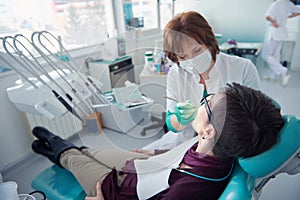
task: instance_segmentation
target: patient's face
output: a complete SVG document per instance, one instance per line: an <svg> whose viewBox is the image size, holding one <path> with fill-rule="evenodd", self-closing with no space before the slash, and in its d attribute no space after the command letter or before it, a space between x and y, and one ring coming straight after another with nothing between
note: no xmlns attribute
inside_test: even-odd
<svg viewBox="0 0 300 200"><path fill-rule="evenodd" d="M209 126L211 122L209 121L208 112L206 107L204 103L199 107L199 108L196 116L192 123L192 126L195 131L199 134L201 135L206 128L209 127ZM214 106L218 104L218 100L224 95L221 93L217 93L217 94L207 97L208 105L210 110L212 111Z"/></svg>

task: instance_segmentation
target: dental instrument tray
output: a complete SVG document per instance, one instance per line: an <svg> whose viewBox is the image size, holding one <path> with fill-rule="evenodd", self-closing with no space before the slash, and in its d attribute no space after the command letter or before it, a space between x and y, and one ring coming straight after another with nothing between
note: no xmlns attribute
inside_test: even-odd
<svg viewBox="0 0 300 200"><path fill-rule="evenodd" d="M116 101L116 103L122 104L124 106L128 108L131 107L133 107L145 104L153 103L153 100L149 98L148 98L141 93L137 85L135 84L131 84L131 85L123 87L113 88L112 91Z"/></svg>

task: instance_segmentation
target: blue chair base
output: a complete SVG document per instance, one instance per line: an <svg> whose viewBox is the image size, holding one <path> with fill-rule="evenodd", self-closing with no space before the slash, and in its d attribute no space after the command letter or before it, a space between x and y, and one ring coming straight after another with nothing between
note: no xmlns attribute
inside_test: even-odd
<svg viewBox="0 0 300 200"><path fill-rule="evenodd" d="M34 178L31 184L34 189L37 190L42 191L46 194L47 200L84 200L86 196L86 194L81 186L73 175L68 171L57 166L58 165L54 165L46 169Z"/></svg>

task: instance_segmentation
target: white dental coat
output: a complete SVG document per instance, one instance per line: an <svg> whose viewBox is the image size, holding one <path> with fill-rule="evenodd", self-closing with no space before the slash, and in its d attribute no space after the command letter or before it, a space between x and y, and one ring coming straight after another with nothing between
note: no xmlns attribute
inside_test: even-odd
<svg viewBox="0 0 300 200"><path fill-rule="evenodd" d="M270 22L269 25L268 34L266 40L267 43L264 46L264 51L267 53L264 57L271 70L269 73L269 77L274 77L280 75L286 75L287 71L287 68L283 66L280 62L281 58L281 53L282 47L284 43L283 43L288 37L288 33L286 25L290 14L300 12L300 8L296 6L289 0L278 0L273 2L267 11L265 16L269 16L276 20L280 27L274 27Z"/></svg>
<svg viewBox="0 0 300 200"><path fill-rule="evenodd" d="M286 25L290 14L300 12L300 8L296 6L289 0L278 0L274 2L273 2L267 11L265 15L265 16L269 16L276 20L279 25L279 27L277 28L270 25L269 31L268 40L283 41L287 38L287 29Z"/></svg>
<svg viewBox="0 0 300 200"><path fill-rule="evenodd" d="M234 82L256 89L260 89L260 79L255 65L248 59L243 58L222 53L219 53L214 66L209 74L209 79L205 81L208 93L215 93L225 87L226 83L230 83ZM167 83L166 96L182 101L190 100L193 105L200 106L200 100L202 100L204 88L202 84L199 84L200 80L200 76L189 73L176 66L171 67L167 77ZM185 130L177 133L170 131L158 140L144 147L143 149L170 149L193 137L194 132L190 124ZM173 112L176 102L167 99L167 110Z"/></svg>

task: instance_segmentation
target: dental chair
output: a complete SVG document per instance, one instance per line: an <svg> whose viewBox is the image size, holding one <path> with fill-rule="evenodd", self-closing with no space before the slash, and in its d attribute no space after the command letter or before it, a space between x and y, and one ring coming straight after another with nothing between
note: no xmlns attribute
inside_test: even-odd
<svg viewBox="0 0 300 200"><path fill-rule="evenodd" d="M285 124L280 133L281 134L279 142L271 149L257 156L245 159L238 159L234 170L230 180L227 186L218 200L242 200L259 199L262 189L267 182L281 173L286 173L292 175L296 174L300 172L300 120L291 115L284 116ZM83 200L86 195L85 193L77 181L70 172L55 165L53 165L45 170L32 181L32 187L37 190L43 191L46 195L48 200Z"/></svg>
<svg viewBox="0 0 300 200"><path fill-rule="evenodd" d="M291 115L284 115L285 124L280 133L280 140L274 147L267 151L254 157L243 159L238 159L234 170L230 180L227 186L218 200L242 200L259 199L263 188L267 183L269 181L277 175L281 173L286 173L290 175L294 175L300 172L300 120ZM298 189L296 185L294 189Z"/></svg>

